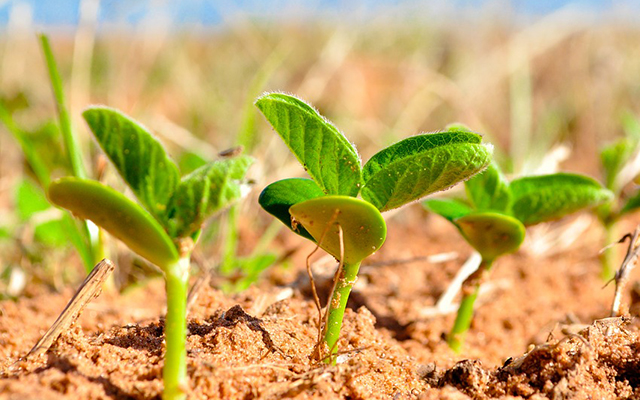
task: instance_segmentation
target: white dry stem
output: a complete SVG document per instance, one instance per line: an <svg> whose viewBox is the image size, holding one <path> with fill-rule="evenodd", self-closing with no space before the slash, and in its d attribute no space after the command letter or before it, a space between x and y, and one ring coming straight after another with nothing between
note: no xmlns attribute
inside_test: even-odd
<svg viewBox="0 0 640 400"><path fill-rule="evenodd" d="M590 215L583 214L566 222L552 225L546 224L540 225L530 228L527 234L527 239L522 248L522 250L531 255L549 257L564 251L575 243L585 233L592 223L594 218Z"/></svg>
<svg viewBox="0 0 640 400"><path fill-rule="evenodd" d="M478 252L473 252L457 273L445 291L436 303L435 307L428 307L421 310L419 315L422 317L431 317L437 315L444 315L455 312L459 306L453 302L454 300L461 289L463 283L471 274L477 270L481 262L482 258Z"/></svg>

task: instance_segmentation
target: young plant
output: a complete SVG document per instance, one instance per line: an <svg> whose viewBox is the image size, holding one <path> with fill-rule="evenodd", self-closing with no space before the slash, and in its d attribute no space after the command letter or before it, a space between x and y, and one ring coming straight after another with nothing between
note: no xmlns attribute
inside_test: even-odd
<svg viewBox="0 0 640 400"><path fill-rule="evenodd" d="M600 154L601 168L603 172L605 187L609 189L614 195L611 200L601 205L596 209L596 213L605 231L605 244L610 245L618 240L616 227L619 220L626 215L636 211L640 208L640 191L633 181L640 172L639 157L640 145L640 135L633 129L628 129L626 136L602 148ZM606 281L612 279L618 266L614 257L614 249L608 248L603 251L600 259L602 267L601 276ZM630 191L626 190L630 184L635 187Z"/></svg>
<svg viewBox="0 0 640 400"><path fill-rule="evenodd" d="M277 92L261 96L256 102L257 106L313 179L291 178L274 182L265 188L259 198L260 205L296 233L316 243L327 252L337 258L340 264L328 306L323 338L329 357L322 357L327 363L334 363L340 331L347 301L362 261L382 246L386 237L386 225L381 213L419 199L431 193L446 189L482 171L490 162L492 147L481 143L481 136L472 132L453 131L419 135L407 138L378 152L363 166L356 150L337 128L306 103L294 97Z"/></svg>
<svg viewBox="0 0 640 400"><path fill-rule="evenodd" d="M465 182L465 186L469 204L453 199L429 199L424 202L425 208L444 217L456 226L465 240L480 254L482 259L479 268L462 285L462 300L453 326L447 339L449 345L456 353L461 351L465 336L471 324L475 302L481 283L486 277L496 259L503 255L518 250L525 237L525 227L558 218L586 208L596 206L611 199L612 193L593 179L582 175L565 173L517 178L509 183L494 162L484 172Z"/></svg>
<svg viewBox="0 0 640 400"><path fill-rule="evenodd" d="M176 165L168 157L160 143L141 125L117 111L106 107L91 107L84 112L83 116L104 151L137 198L140 205L118 192L96 181L71 177L59 179L49 185L49 198L54 204L67 209L80 218L90 220L125 243L129 248L161 269L165 277L167 297L167 312L165 322L165 335L166 347L163 374L164 385L163 400L184 399L187 384L185 339L186 333L186 306L190 256L205 219L243 196L244 175L254 160L246 155L209 163L181 178Z"/></svg>

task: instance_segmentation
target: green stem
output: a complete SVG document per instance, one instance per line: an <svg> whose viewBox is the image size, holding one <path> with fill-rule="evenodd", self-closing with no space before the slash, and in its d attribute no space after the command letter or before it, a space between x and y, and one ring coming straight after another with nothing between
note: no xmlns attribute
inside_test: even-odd
<svg viewBox="0 0 640 400"><path fill-rule="evenodd" d="M473 290L463 296L454 324L447 338L447 342L450 348L456 353L460 353L463 345L466 334L471 324L474 312L474 304L478 294L481 282L481 279L477 279L476 273L483 274L489 271L494 260L487 260L483 259L480 264L477 271L469 277L473 279ZM468 289L467 282L463 283L463 290Z"/></svg>
<svg viewBox="0 0 640 400"><path fill-rule="evenodd" d="M179 400L186 399L187 378L186 373L186 309L190 256L186 255L174 264L165 269L165 273L167 300L167 312L165 320L165 338L166 346L163 376L164 385L163 400Z"/></svg>
<svg viewBox="0 0 640 400"><path fill-rule="evenodd" d="M236 256L238 244L238 217L239 219L238 205L232 205L228 210L226 222L226 232L223 250L222 261L220 268L220 273L224 276L228 276L233 272L236 265Z"/></svg>
<svg viewBox="0 0 640 400"><path fill-rule="evenodd" d="M604 252L600 255L601 267L601 277L604 281L608 281L614 277L616 270L616 260L615 247L610 247L603 251ZM604 224L605 234L605 245L608 246L616 242L617 238L616 222L610 222Z"/></svg>
<svg viewBox="0 0 640 400"><path fill-rule="evenodd" d="M360 265L360 261L359 263L347 264L345 263L336 283L331 298L328 311L328 318L325 333L324 340L330 352L330 357L324 360L326 363L335 364L336 360L334 356L337 352L337 344L339 337L347 302L352 288L355 283Z"/></svg>
<svg viewBox="0 0 640 400"><path fill-rule="evenodd" d="M59 119L60 127L68 157L74 176L81 178L86 178L86 171L82 159L79 145L76 137L73 133L70 115L66 104L62 82L48 38L44 33L39 35L42 48L46 61L58 113Z"/></svg>

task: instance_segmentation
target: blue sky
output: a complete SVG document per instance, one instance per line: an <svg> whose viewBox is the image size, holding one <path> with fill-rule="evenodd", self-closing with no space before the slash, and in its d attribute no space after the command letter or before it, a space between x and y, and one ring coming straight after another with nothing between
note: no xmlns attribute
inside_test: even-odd
<svg viewBox="0 0 640 400"><path fill-rule="evenodd" d="M267 18L290 17L298 13L308 15L318 15L322 12L335 15L346 15L356 11L360 14L387 12L395 9L420 8L432 13L452 13L456 8L470 12L485 7L496 9L505 8L515 15L538 16L550 13L569 4L586 11L599 12L622 7L636 11L640 10L640 0L583 0L573 1L551 0L457 0L450 1L386 0L205 0L100 0L99 19L102 24L115 24L134 25L151 13L169 16L175 26L197 24L206 26L219 25L228 16L238 12ZM8 22L13 9L17 6L31 11L33 22L38 26L73 26L77 24L80 4L81 0L0 0L0 26L5 26Z"/></svg>

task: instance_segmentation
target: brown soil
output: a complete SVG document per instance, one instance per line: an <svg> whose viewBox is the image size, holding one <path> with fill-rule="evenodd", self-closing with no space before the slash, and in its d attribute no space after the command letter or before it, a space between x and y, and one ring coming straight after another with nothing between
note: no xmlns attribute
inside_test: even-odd
<svg viewBox="0 0 640 400"><path fill-rule="evenodd" d="M630 305L631 318L606 319L614 285L603 288L597 257L600 233L594 223L568 250L553 246L542 255L532 254L533 238L542 232L531 232L524 250L499 260L480 302L463 355L451 353L442 337L452 324L453 314L426 317L425 310L434 305L470 252L454 230L436 217L427 217L416 207L391 218L388 243L368 263L456 251L459 257L442 263L422 261L392 263L384 266L364 266L345 318L338 366L327 366L310 361L316 338L316 311L303 270L305 254L313 248L303 246L294 258L296 269L290 271L272 270L266 282L232 297L209 286L202 289L189 312L188 365L191 399L210 398L235 399L265 398L419 399L514 398L588 399L640 398L640 337L631 284L626 292L625 304ZM0 302L0 397L12 399L148 399L159 398L162 388L161 374L163 350L162 304L164 300L162 281L156 281L124 294L105 293L87 307L77 322L40 360L20 360L52 323L72 295L71 289L59 294L42 293L16 302ZM282 232L283 247L301 244L291 233ZM319 287L326 288L331 271L317 271Z"/></svg>

